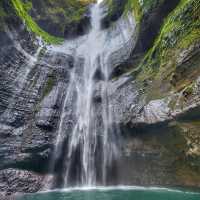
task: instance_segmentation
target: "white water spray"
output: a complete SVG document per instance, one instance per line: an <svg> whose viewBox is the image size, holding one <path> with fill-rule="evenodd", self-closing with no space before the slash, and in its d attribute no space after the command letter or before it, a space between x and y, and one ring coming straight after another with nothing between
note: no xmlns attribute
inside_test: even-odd
<svg viewBox="0 0 200 200"><path fill-rule="evenodd" d="M109 104L109 79L111 71L109 64L109 60L116 51L122 52L118 58L121 62L129 56L133 42L132 38L135 27L135 23L132 17L129 16L125 19L120 19L115 26L107 30L101 30L101 22L103 11L101 4L103 0L99 0L91 8L91 30L88 35L82 37L75 40L68 41L62 46L53 47L53 51L58 52L60 51L64 53L73 55L75 59L74 68L71 73L71 77L64 101L55 149L51 166L51 172L56 166L57 158L62 155L64 164L62 168L61 177L63 180L63 187L70 187L71 185L82 186L106 185L107 181L107 172L119 155L117 139L117 130L114 126L113 114ZM68 108L71 107L72 111L69 115ZM126 51L123 50L124 45L127 45ZM71 123L70 128L67 124ZM96 98L96 92L98 97Z"/></svg>

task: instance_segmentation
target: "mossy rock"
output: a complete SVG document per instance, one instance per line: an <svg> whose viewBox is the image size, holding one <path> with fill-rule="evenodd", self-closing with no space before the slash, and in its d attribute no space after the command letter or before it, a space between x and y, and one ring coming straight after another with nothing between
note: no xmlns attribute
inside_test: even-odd
<svg viewBox="0 0 200 200"><path fill-rule="evenodd" d="M94 0L61 0L57 1L49 0L12 0L8 2L5 0L0 1L0 28L2 29L6 28L4 26L6 23L5 17L12 17L15 22L14 16L18 16L25 25L28 31L42 38L46 43L53 44L61 44L67 34L66 33L69 28L77 27L73 34L77 37L76 33L80 29L81 23L89 29L90 20L87 14L89 4ZM8 5L14 9L12 10L6 11L2 4L10 4Z"/></svg>
<svg viewBox="0 0 200 200"><path fill-rule="evenodd" d="M54 75L50 75L52 76L49 76L47 80L43 91L43 95L42 99L49 94L52 90L56 83L56 79L57 80L55 76Z"/></svg>
<svg viewBox="0 0 200 200"><path fill-rule="evenodd" d="M200 52L197 50L199 46L200 42L200 31L199 33L200 19L198 14L200 11L200 0L181 0L179 4L171 13L166 19L163 25L157 38L152 47L146 54L144 58L137 69L136 78L139 81L144 81L151 80L153 85L155 83L161 83L156 87L161 90L163 89L163 93L166 94L171 91L179 92L190 86L197 78L200 74L200 69L199 67L200 63L199 56Z"/></svg>
<svg viewBox="0 0 200 200"><path fill-rule="evenodd" d="M88 1L80 0L60 0L56 1L50 0L32 0L32 4L33 6L29 13L39 26L43 28L46 32L50 33L55 36L60 37L71 37L80 35L85 33L89 27L90 23L90 19L88 15L89 10L88 8L89 4L93 2L93 0L86 0ZM73 32L71 31L74 30Z"/></svg>

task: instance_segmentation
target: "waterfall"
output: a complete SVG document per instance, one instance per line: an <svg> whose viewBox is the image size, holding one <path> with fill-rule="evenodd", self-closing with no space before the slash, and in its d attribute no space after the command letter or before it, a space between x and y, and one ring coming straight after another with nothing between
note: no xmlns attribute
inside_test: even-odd
<svg viewBox="0 0 200 200"><path fill-rule="evenodd" d="M98 135L97 130L97 125L95 119L95 114L96 116L93 100L94 87L95 83L94 77L95 73L98 68L98 56L100 56L100 52L102 43L98 40L98 36L100 28L100 18L99 5L96 3L91 11L91 19L92 29L88 37L87 41L80 46L77 53L77 57L82 56L85 60L84 66L82 73L82 77L77 77L76 82L77 95L76 116L76 123L73 130L71 137L69 141L69 145L67 155L68 165L66 170L65 185L68 185L68 182L71 171L71 169L75 163L72 162L74 157L76 153L77 148L80 148L80 162L81 166L80 171L80 177L81 184L92 185L96 184L96 171L95 160L97 148L97 139ZM77 79L80 78L80 80Z"/></svg>
<svg viewBox="0 0 200 200"><path fill-rule="evenodd" d="M117 126L114 122L114 115L111 107L109 103L109 79L111 71L109 60L112 60L118 50L121 52L117 59L124 60L129 56L134 43L131 39L135 28L135 23L132 15L124 19L119 20L118 24L112 29L105 31L101 29L101 20L104 12L104 8L101 0L91 6L91 29L88 35L67 42L62 46L53 47L53 51L57 52L61 51L67 54L73 55L74 59L74 67L71 72L70 77L70 82L66 90L65 99L63 105L60 123L58 130L58 134L52 159L50 169L51 172L56 171L58 180L60 187L106 185L107 183L107 173L112 172L114 163L120 155L119 136L119 130ZM122 50L125 44L127 44L126 50ZM54 178L53 182L57 182Z"/></svg>

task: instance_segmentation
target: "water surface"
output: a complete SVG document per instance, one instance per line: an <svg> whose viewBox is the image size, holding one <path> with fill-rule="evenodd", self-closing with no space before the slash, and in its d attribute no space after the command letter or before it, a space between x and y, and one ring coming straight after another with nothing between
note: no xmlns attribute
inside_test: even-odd
<svg viewBox="0 0 200 200"><path fill-rule="evenodd" d="M71 189L59 191L46 192L42 193L26 195L17 199L18 200L200 200L200 193L188 190L180 190L161 188L154 188L132 187L120 187L118 188L103 188L89 189L85 188L81 189Z"/></svg>

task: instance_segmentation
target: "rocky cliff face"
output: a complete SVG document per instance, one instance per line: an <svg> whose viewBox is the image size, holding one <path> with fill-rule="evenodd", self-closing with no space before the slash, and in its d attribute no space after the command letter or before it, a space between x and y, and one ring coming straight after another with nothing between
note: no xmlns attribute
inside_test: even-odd
<svg viewBox="0 0 200 200"><path fill-rule="evenodd" d="M1 20L0 43L1 47L0 52L0 63L1 69L0 82L0 116L0 138L1 142L0 147L0 190L3 195L9 195L18 192L37 192L42 186L42 181L46 172L48 171L48 164L53 147L54 140L56 136L57 123L60 118L60 113L65 93L65 88L68 83L68 72L73 66L73 58L64 54L52 54L49 50L46 54L46 49L44 43L36 37L40 37L47 42L53 42L62 41L54 35L51 35L36 23L31 28L29 22L33 23L33 18L28 18L29 21L25 20L23 25L22 17L17 10L19 5L14 3L24 3L21 1L1 1Z"/></svg>
<svg viewBox="0 0 200 200"><path fill-rule="evenodd" d="M200 91L199 68L200 63L199 56L200 52L199 21L200 1L196 0L164 1L154 1L121 0L117 1L109 1L109 14L102 20L103 28L107 28L115 24L120 17L131 11L137 20L137 33L135 37L134 48L130 57L128 57L130 48L129 44L110 57L110 66L113 71L110 81L110 96L112 108L116 122L121 128L123 142L121 160L115 165L118 175L117 180L111 180L109 184L117 183L142 185L183 186L200 186L200 126L199 119ZM90 26L87 8L89 1L82 4L78 1L39 1L27 1L17 0L7 1L1 0L0 5L0 124L0 194L8 195L18 192L35 192L41 189L43 180L48 171L48 166L57 133L58 124L69 78L69 72L74 66L74 57L61 53L52 53L41 40L37 39L38 36L48 43L61 43L64 37L78 36L84 34ZM64 13L65 8L72 12L69 16ZM121 60L127 60L121 64Z"/></svg>
<svg viewBox="0 0 200 200"><path fill-rule="evenodd" d="M33 1L29 1L31 6L28 12L33 18L40 27L41 27L47 32L55 36L60 37L71 38L79 36L84 34L87 33L90 26L90 22L89 11L88 7L90 2L92 2L92 0L84 1L78 1L68 0L70 1L62 0L57 1L31 0Z"/></svg>
<svg viewBox="0 0 200 200"><path fill-rule="evenodd" d="M15 43L11 42L8 48L3 48L1 64L2 69L1 80L1 144L0 149L1 153L1 178L3 185L1 185L1 191L5 192L10 190L14 187L13 192L18 191L27 191L33 187L34 187L36 192L39 188L35 187L34 183L39 186L41 183L42 174L46 173L50 153L53 146L53 139L55 138L57 121L58 121L64 93L64 88L67 83L68 71L72 65L72 58L65 55L55 55L55 60L51 63L47 54L45 59L37 60L34 56L24 52L21 49L21 45L15 39ZM15 179L16 185L14 186L10 182L10 184L6 182L10 175L3 169L13 168L17 169ZM24 173L26 174L24 170L34 171L35 173L32 186L22 185L20 186L21 181L29 180L29 176L25 176ZM19 186L17 190L17 185Z"/></svg>
<svg viewBox="0 0 200 200"><path fill-rule="evenodd" d="M136 1L129 1L129 10L132 4L138 23L138 37L137 44L130 59L126 62L116 67L113 76L121 77L123 73L132 75L138 92L136 102L129 107L129 111L132 110L125 120L123 119L121 124L123 132L126 135L124 151L125 159L123 162L128 162L130 167L126 171L131 171L127 178L126 173L122 173L121 179L126 179L128 183L154 185L176 185L199 186L199 133L198 126L200 117L199 112L199 52L200 37L199 36L199 17L197 14L200 8L199 1L175 1L171 4L166 1L143 1L137 4Z"/></svg>

